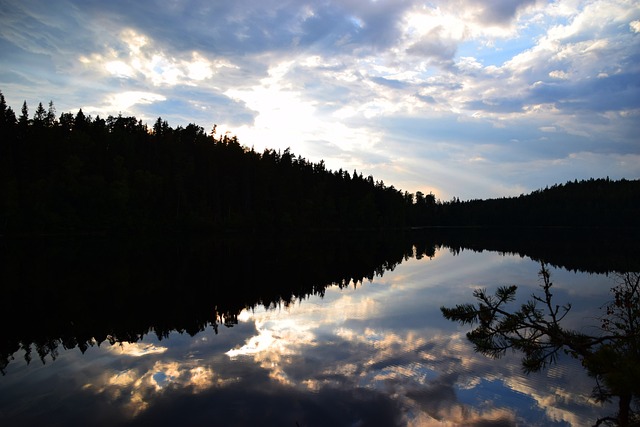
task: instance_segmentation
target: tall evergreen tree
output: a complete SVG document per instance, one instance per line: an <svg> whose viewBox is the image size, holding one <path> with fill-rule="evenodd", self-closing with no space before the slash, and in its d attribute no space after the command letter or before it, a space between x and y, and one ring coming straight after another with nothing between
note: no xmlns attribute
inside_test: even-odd
<svg viewBox="0 0 640 427"><path fill-rule="evenodd" d="M1 91L0 94L0 125L1 127L5 127L7 120L6 116L7 114L7 106L6 101L4 96Z"/></svg>
<svg viewBox="0 0 640 427"><path fill-rule="evenodd" d="M54 106L52 99L49 103L45 121L46 126L48 127L52 127L56 125L56 110Z"/></svg>
<svg viewBox="0 0 640 427"><path fill-rule="evenodd" d="M85 130L90 122L83 112L81 108L80 108L74 119L74 129L77 130Z"/></svg>
<svg viewBox="0 0 640 427"><path fill-rule="evenodd" d="M21 110L21 115L20 115L18 120L18 124L23 128L28 126L30 122L29 115L28 106L26 100L23 103Z"/></svg>
<svg viewBox="0 0 640 427"><path fill-rule="evenodd" d="M34 114L33 120L33 124L40 127L44 126L45 124L46 119L47 115L46 111L43 106L42 102L40 102Z"/></svg>

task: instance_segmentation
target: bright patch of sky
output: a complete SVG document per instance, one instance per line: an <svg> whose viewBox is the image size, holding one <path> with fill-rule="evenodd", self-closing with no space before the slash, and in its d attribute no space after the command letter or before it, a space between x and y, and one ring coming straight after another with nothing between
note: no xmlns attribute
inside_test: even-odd
<svg viewBox="0 0 640 427"><path fill-rule="evenodd" d="M568 180L606 177L640 179L640 5L634 0L545 1L541 0L455 1L399 1L305 3L297 0L241 0L227 4L198 1L146 2L60 0L54 4L38 0L26 0L17 4L0 3L0 89L11 107L18 112L25 99L33 112L38 103L53 100L58 112L75 112L80 108L90 115L132 115L151 124L160 116L174 127L195 123L209 130L214 125L237 136L248 148L286 150L314 162L324 161L330 169L356 170L407 192L433 192L442 200L514 196Z"/></svg>

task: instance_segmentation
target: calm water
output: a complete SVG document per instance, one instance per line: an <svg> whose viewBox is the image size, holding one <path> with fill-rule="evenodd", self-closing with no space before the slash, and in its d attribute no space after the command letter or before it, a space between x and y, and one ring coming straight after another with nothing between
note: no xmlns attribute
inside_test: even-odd
<svg viewBox="0 0 640 427"><path fill-rule="evenodd" d="M110 255L111 269L98 261L88 269L96 274L89 278L84 268L73 272L73 257L58 253L42 269L63 265L52 275L51 286L63 286L68 276L75 295L81 285L88 295L78 311L58 300L36 304L38 312L12 311L13 322L2 326L8 342L3 351L12 354L0 379L0 425L112 426L116 425L307 426L589 426L598 418L615 412L615 408L596 404L590 396L594 383L574 360L565 359L542 373L523 375L518 354L495 361L475 353L463 334L469 329L443 319L439 307L473 301L471 293L477 287L493 290L500 285L517 284L522 301L540 288L540 262L527 256L428 245L425 251L412 244L396 261L372 271L369 278L344 275L332 285L310 294L302 292L286 303L273 304L271 298L243 309L236 300L237 312L221 310L213 295L201 286L189 288L202 274L182 280L172 277L168 282L179 284L170 289L162 279L170 275L157 258L138 262L145 273L116 266ZM573 303L567 325L591 333L614 281L614 274L570 271L561 266L550 266L557 303ZM184 266L191 255L177 248L182 271L204 268L209 286L233 294L236 275L252 281L257 288L275 286L274 277L283 277L288 260L274 266L276 276L259 266L266 282L260 282L260 273L246 273L260 263L251 257L244 271L226 272L216 258ZM114 284L117 291L106 295L102 281L116 282L144 287L132 304L126 304L128 288ZM295 274L283 282L290 288L298 281L308 286L295 265L288 265ZM20 285L41 286L45 270ZM30 363L25 362L25 348L15 348L15 343L31 342ZM212 322L201 315L200 307L208 303ZM21 274L40 267L26 263L16 271ZM324 263L305 265L310 276ZM25 289L12 294L15 299L30 295ZM154 292L154 283L162 282L162 291ZM188 328L190 312L197 320ZM69 330L54 326L62 323L71 325ZM115 335L104 335L108 324ZM146 325L137 321L157 318ZM87 325L94 316L102 320ZM360 245L379 245L361 240Z"/></svg>

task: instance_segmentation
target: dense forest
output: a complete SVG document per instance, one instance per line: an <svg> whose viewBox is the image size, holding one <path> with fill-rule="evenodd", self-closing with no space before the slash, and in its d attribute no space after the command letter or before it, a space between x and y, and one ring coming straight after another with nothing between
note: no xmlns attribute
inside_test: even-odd
<svg viewBox="0 0 640 427"><path fill-rule="evenodd" d="M516 197L485 200L438 200L435 195L402 191L361 173L327 169L323 161L313 163L287 149L282 152L267 148L262 154L240 143L236 136L217 134L215 124L210 132L195 124L173 128L160 116L151 127L134 117L121 115L104 118L87 116L82 112L57 114L52 101L46 109L41 102L31 116L25 100L18 116L0 94L0 235L67 234L144 231L227 230L302 230L384 229L429 226L637 226L640 215L640 180L610 180L606 178L569 182Z"/></svg>

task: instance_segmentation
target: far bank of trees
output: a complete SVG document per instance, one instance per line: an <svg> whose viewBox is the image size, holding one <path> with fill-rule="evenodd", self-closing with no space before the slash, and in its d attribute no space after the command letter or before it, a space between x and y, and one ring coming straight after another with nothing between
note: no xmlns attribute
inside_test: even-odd
<svg viewBox="0 0 640 427"><path fill-rule="evenodd" d="M445 203L437 204L435 208L438 225L495 226L563 226L596 227L640 227L640 180L630 180L622 179L617 181L606 178L586 180L576 180L535 191L529 194L512 197L495 199L460 201L456 199Z"/></svg>
<svg viewBox="0 0 640 427"><path fill-rule="evenodd" d="M140 120L126 116L90 117L82 112L57 114L52 101L47 108L40 102L32 115L25 101L18 117L0 92L0 234L90 233L120 231L215 230L384 229L423 226L562 225L637 226L640 215L640 181L596 179L559 185L524 196L491 200L440 201L432 194L404 192L356 171L328 170L322 161L313 163L287 149L283 152L267 149L261 153L241 144L237 137L209 132L195 124L173 128L160 116L151 128Z"/></svg>

